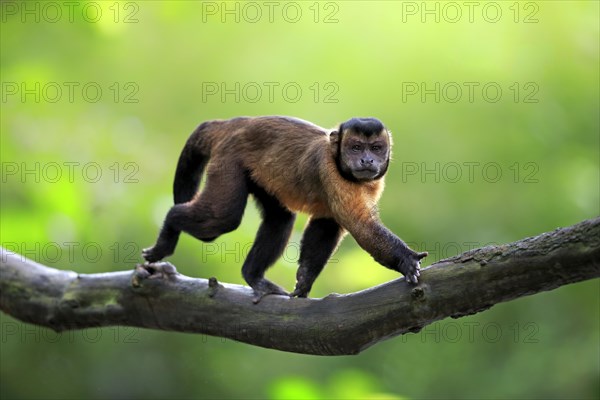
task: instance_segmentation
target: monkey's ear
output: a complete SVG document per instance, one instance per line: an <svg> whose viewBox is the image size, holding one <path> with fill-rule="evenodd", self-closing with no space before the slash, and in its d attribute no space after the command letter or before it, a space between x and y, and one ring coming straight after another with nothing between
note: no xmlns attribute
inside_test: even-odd
<svg viewBox="0 0 600 400"><path fill-rule="evenodd" d="M335 142L336 144L339 140L339 131L335 130L331 132L330 133L330 140L333 144Z"/></svg>
<svg viewBox="0 0 600 400"><path fill-rule="evenodd" d="M336 160L339 155L339 140L340 142L339 131L335 130L331 132L330 133L329 137L330 141L330 150L333 155L333 156Z"/></svg>
<svg viewBox="0 0 600 400"><path fill-rule="evenodd" d="M428 256L428 252L420 252L422 253L417 253L417 256L418 260L422 260L421 259L426 257Z"/></svg>

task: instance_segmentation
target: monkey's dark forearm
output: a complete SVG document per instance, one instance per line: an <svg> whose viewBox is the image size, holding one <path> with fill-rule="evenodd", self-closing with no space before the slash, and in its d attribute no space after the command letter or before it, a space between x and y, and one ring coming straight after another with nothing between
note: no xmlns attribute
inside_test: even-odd
<svg viewBox="0 0 600 400"><path fill-rule="evenodd" d="M411 256L415 256L417 253L410 249L407 244L383 225L377 225L373 233L373 237L377 238L375 242L378 245L374 252L373 257L380 263L388 268L395 270L398 270L399 265L407 258Z"/></svg>
<svg viewBox="0 0 600 400"><path fill-rule="evenodd" d="M360 246L372 256L377 262L390 269L404 273L400 267L408 260L417 257L418 253L410 249L407 244L382 224L377 222L373 222L365 226L366 225L362 225L350 232Z"/></svg>

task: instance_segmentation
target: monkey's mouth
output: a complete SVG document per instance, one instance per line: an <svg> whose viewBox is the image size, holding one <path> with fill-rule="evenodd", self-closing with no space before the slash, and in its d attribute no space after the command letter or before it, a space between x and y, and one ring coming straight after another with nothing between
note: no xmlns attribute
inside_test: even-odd
<svg viewBox="0 0 600 400"><path fill-rule="evenodd" d="M378 173L378 169L365 168L367 169L354 170L353 173L354 177L360 180L368 180L372 179L376 177Z"/></svg>

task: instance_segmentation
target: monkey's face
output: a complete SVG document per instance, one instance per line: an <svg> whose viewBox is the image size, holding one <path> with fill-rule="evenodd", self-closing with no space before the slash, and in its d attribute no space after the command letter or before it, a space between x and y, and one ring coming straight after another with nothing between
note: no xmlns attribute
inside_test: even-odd
<svg viewBox="0 0 600 400"><path fill-rule="evenodd" d="M381 178L386 172L389 164L390 147L389 135L385 128L377 133L366 135L353 129L346 129L342 131L341 140L339 146L339 166L343 175L351 180L364 181L368 181Z"/></svg>

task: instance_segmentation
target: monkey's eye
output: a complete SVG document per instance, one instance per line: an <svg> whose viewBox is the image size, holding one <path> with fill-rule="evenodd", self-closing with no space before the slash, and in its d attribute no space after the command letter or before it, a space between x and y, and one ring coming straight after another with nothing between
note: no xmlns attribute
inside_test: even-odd
<svg viewBox="0 0 600 400"><path fill-rule="evenodd" d="M359 152L361 150L361 146L357 144L356 144L351 147L351 148L353 152Z"/></svg>
<svg viewBox="0 0 600 400"><path fill-rule="evenodd" d="M377 152L381 151L382 147L381 145L373 145L371 148L372 151Z"/></svg>

